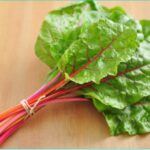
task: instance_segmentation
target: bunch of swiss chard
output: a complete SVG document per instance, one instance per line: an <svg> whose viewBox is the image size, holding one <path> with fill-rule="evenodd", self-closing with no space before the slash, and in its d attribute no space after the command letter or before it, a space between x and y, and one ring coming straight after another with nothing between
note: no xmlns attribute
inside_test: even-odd
<svg viewBox="0 0 150 150"><path fill-rule="evenodd" d="M21 103L0 114L0 143L2 143L26 121L33 113L38 111L49 103L75 101L91 101L97 110L103 113L109 127L112 135L117 135L123 133L127 133L131 135L150 132L150 50L150 20L145 20L137 21L130 17L121 7L116 7L109 9L105 7L99 6L93 1L87 0L76 4L50 12L46 17L43 23L38 37L35 46L37 56L52 69L45 84L36 92L25 100L26 105L30 109L25 109Z"/></svg>

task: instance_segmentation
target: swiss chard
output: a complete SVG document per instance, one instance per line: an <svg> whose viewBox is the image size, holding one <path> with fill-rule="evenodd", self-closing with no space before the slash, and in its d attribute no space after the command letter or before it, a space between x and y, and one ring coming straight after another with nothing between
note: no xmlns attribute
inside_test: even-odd
<svg viewBox="0 0 150 150"><path fill-rule="evenodd" d="M45 84L37 91L32 95L14 107L0 114L0 143L2 143L16 130L23 125L24 121L30 117L33 113L38 111L49 103L72 101L93 101L95 107L100 111L102 111L110 128L113 135L127 132L131 134L145 133L150 131L148 119L149 115L149 110L150 72L150 21L144 20L139 22L128 16L122 8L118 7L110 9L101 6L97 6L92 0L86 0L86 1L53 11L48 14L43 23L35 47L37 56L52 69ZM135 105L135 103L139 102L142 101L139 105Z"/></svg>

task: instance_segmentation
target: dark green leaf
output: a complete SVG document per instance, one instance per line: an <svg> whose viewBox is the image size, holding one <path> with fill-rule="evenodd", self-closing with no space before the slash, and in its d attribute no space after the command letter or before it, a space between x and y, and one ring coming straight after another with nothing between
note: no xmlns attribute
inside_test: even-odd
<svg viewBox="0 0 150 150"><path fill-rule="evenodd" d="M142 98L149 95L150 93L150 43L149 43L145 41L143 42L142 42L138 51L132 58L131 60L126 63L124 63L120 64L119 69L118 68L119 72L116 77L108 77L106 78L101 81L102 83L98 85L93 85L95 89L91 91L91 89L86 89L83 94L94 99L96 99L102 103L108 106L115 107L113 108L121 109L125 107L130 104L132 104L138 101ZM96 106L97 108L100 106Z"/></svg>
<svg viewBox="0 0 150 150"><path fill-rule="evenodd" d="M150 132L150 97L146 97L141 103L131 106L128 106L128 107L122 110L112 109L114 110L105 111L104 114L105 117L107 122L110 129L111 134L113 135L117 135L123 133L128 133L129 135L140 134L146 133Z"/></svg>

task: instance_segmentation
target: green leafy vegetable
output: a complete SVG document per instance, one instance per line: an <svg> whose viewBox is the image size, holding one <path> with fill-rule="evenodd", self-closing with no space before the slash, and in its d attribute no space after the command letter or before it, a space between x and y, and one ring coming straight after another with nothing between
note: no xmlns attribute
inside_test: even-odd
<svg viewBox="0 0 150 150"><path fill-rule="evenodd" d="M121 7L116 7L109 9L102 6L97 6L95 2L91 0L87 0L82 2L63 8L50 12L46 17L42 25L35 47L37 56L50 67L53 69L48 78L46 86L48 96L54 95L54 99L60 96L68 99L68 95L87 98L93 101L93 103L97 110L103 112L109 126L112 134L115 135L126 132L130 134L137 134L149 132L149 127L148 118L149 114L148 107L149 109L150 83L150 21L146 20L138 21L129 16ZM135 103L142 101L139 105L135 105ZM140 122L143 117L145 119ZM144 100L144 106L143 104L143 98Z"/></svg>
<svg viewBox="0 0 150 150"><path fill-rule="evenodd" d="M38 37L35 46L37 56L52 69L44 85L32 95L14 107L0 114L0 120L1 124L0 129L0 145L29 118L34 113L38 111L50 103L68 102L85 102L91 100L98 111L101 111L104 115L112 135L117 135L123 133L127 133L130 135L147 133L150 132L150 21L146 20L138 21L129 16L121 7L116 7L109 9L102 6L97 6L93 0L85 0L85 1L63 8L50 12L46 17L43 23Z"/></svg>

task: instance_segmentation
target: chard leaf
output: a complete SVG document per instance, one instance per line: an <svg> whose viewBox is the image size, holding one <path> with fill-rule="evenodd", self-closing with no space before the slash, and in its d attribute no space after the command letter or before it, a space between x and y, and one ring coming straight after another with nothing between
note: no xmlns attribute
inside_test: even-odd
<svg viewBox="0 0 150 150"><path fill-rule="evenodd" d="M98 22L84 25L81 30L81 33L78 40L75 40L70 46L64 53L61 58L58 64L60 71L64 72L67 79L68 79L80 84L86 83L92 81L98 84L101 79L108 75L116 75L117 71L117 68L120 63L120 62L124 62L128 61L135 52L136 49L138 44L137 43L137 35L135 30L124 25L112 22L111 20L105 19L100 19Z"/></svg>
<svg viewBox="0 0 150 150"><path fill-rule="evenodd" d="M145 39L149 40L150 42L150 20L141 20L140 22L143 28L143 31Z"/></svg>
<svg viewBox="0 0 150 150"><path fill-rule="evenodd" d="M94 100L94 104L96 108L100 111L102 111L107 108L111 107L119 109L122 109L129 105L139 101L144 97L149 96L150 94L150 42L147 40L143 40L145 41L141 42L137 52L135 54L129 61L125 63L121 63L118 68L118 74L115 76L109 76L101 80L101 84L97 85L93 85L93 86L95 90L87 89L84 90L83 94L88 97ZM145 25L143 27L143 31L145 31ZM147 26L146 26L147 29L149 27ZM150 30L150 25L149 28Z"/></svg>
<svg viewBox="0 0 150 150"><path fill-rule="evenodd" d="M129 135L140 134L146 133L150 132L150 97L146 97L142 102L136 105L126 107L125 109L121 110L114 109L105 111L104 114L105 117L107 122L110 129L111 134L113 135L117 135L123 133L128 133Z"/></svg>
<svg viewBox="0 0 150 150"><path fill-rule="evenodd" d="M86 0L82 2L77 4L76 4L50 12L45 18L35 45L35 50L38 57L52 69L52 68L56 67L56 65L59 59L64 52L70 45L73 41L78 39L78 37L80 34L80 30L82 26L83 25L88 22L88 23L92 23L97 21L102 18L107 18L114 21L115 22L121 23L136 29L140 31L140 26L138 22L133 20L130 16L127 15L123 9L119 7L115 7L111 9L106 8L101 6L99 8L93 0Z"/></svg>
<svg viewBox="0 0 150 150"><path fill-rule="evenodd" d="M87 14L97 10L96 5L93 0L89 1L88 0L83 2L76 4L50 12L46 17L43 23L38 37L35 46L35 51L37 56L45 63L52 68L55 67L57 62L66 49L73 41L77 39L80 32L80 28L84 22L88 21L92 21L94 20L96 16L91 15Z"/></svg>

